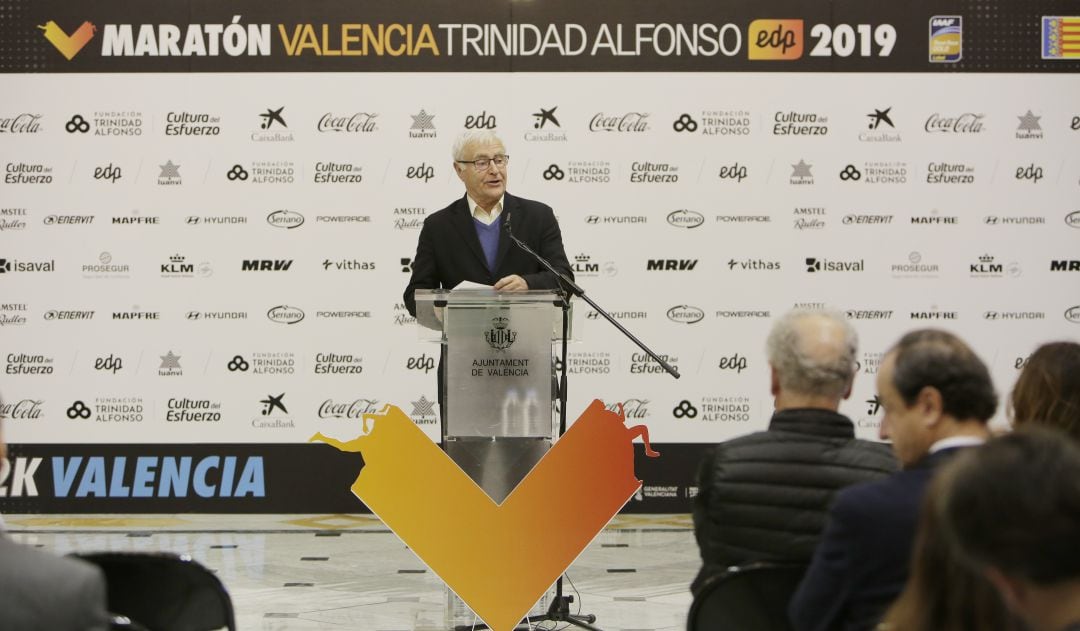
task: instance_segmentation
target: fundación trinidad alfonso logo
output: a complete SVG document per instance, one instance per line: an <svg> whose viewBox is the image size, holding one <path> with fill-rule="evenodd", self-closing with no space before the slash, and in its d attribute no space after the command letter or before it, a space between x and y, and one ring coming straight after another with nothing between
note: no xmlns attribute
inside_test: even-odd
<svg viewBox="0 0 1080 631"><path fill-rule="evenodd" d="M625 412L619 404L617 413L606 409L602 402L595 399L501 504L497 504L399 408L388 404L378 414L363 414L360 436L345 442L317 433L308 440L325 443L345 452L362 454L363 465L350 491L367 506L494 631L510 631L636 492L642 487L634 472L634 439L641 436L647 457L659 457L651 448L646 426L627 427ZM555 497L561 498L558 511L536 520L536 508ZM434 528L432 514L444 516Z"/></svg>
<svg viewBox="0 0 1080 631"><path fill-rule="evenodd" d="M49 20L44 26L39 25L38 28L44 31L44 36L69 62L92 39L97 30L96 26L88 21L84 21L70 36L53 21Z"/></svg>

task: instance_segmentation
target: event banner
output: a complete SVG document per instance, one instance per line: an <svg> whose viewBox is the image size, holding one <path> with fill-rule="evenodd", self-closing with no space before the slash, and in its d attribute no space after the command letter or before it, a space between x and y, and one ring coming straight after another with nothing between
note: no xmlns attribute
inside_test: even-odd
<svg viewBox="0 0 1080 631"><path fill-rule="evenodd" d="M623 511L688 512L700 453L717 442L766 428L773 409L764 343L773 319L793 308L839 310L859 332L858 372L851 397L840 405L861 438L878 439L882 415L874 383L882 356L902 334L920 327L946 328L964 337L988 364L1003 402L1032 350L1049 340L1080 339L1080 9L1070 2L917 2L900 6L860 2L509 2L472 6L400 2L345 3L65 2L11 0L0 23L0 412L11 454L0 466L0 512L346 512L364 509L348 492L358 456L307 442L316 433L342 442L356 437L362 418L393 404L434 442L440 439L436 381L439 345L424 341L402 298L424 220L464 195L450 153L463 130L494 130L507 145L509 192L553 207L577 282L621 323L681 371L675 381L587 304L574 304L574 340L567 350L568 417L572 422L596 399L648 431L661 459L634 459L641 486ZM993 423L1008 425L1004 404Z"/></svg>

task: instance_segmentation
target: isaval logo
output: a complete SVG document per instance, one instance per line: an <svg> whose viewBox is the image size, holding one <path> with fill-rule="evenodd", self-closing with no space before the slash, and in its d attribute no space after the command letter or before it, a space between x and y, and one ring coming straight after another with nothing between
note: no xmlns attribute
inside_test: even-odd
<svg viewBox="0 0 1080 631"><path fill-rule="evenodd" d="M70 36L53 21L49 20L44 26L37 26L44 32L44 36L67 60L71 61L93 37L97 30L96 26L88 21L84 21Z"/></svg>
<svg viewBox="0 0 1080 631"><path fill-rule="evenodd" d="M778 61L789 61L801 58L804 46L804 36L803 19L757 19L751 22L748 31L748 59L753 60Z"/></svg>

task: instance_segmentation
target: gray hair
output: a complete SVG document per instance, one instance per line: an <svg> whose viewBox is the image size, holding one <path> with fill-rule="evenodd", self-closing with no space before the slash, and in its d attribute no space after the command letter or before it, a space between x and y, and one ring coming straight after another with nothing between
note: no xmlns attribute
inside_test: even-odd
<svg viewBox="0 0 1080 631"><path fill-rule="evenodd" d="M505 149L505 144L501 139L496 132L489 130L466 130L457 137L452 148L452 157L455 161L465 159L465 149L470 145L477 144L481 145L494 144L502 145Z"/></svg>
<svg viewBox="0 0 1080 631"><path fill-rule="evenodd" d="M792 310L776 321L767 339L767 354L769 362L777 372L782 389L801 394L841 398L852 382L856 371L857 334L843 313L830 310L813 311L805 310ZM823 333L814 340L802 323L810 324L813 319L814 331Z"/></svg>

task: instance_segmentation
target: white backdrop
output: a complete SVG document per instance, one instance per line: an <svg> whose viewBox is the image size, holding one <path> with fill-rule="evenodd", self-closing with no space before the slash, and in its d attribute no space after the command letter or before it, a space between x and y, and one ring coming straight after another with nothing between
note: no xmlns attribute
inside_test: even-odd
<svg viewBox="0 0 1080 631"><path fill-rule="evenodd" d="M593 398L621 402L657 443L711 443L765 427L771 410L763 342L772 318L798 304L827 305L854 312L862 369L845 412L857 420L861 437L877 436L873 376L878 356L906 330L937 325L961 334L989 364L1002 395L1012 387L1019 361L1046 340L1079 338L1080 272L1051 272L1051 261L1080 260L1080 133L1077 122L1080 85L1072 76L855 74L329 74L5 75L0 119L36 120L37 129L0 133L0 159L7 177L36 164L53 170L48 184L0 183L0 257L15 265L0 277L0 346L9 443L131 443L303 442L316 430L338 435L356 434L351 416L394 402L436 437L434 347L420 342L400 303L407 276L400 260L414 254L420 220L463 193L450 167L450 146L469 116L493 122L511 154L509 191L553 205L581 285L608 310L633 315L622 323L678 366L684 377L676 382L640 360L636 348L580 304L571 356L570 419ZM217 136L165 136L166 116L183 112L221 118ZM774 135L777 115L825 118L825 136ZM169 422L166 417L179 398L208 403L220 420ZM973 184L928 184L927 174L944 163L974 169ZM360 183L315 183L317 164L351 165ZM369 123L366 131L319 131L326 113ZM978 120L980 131L927 131L929 120ZM589 129L596 115L645 124L626 132ZM108 121L141 121L138 136L102 136ZM677 182L631 182L634 167L668 175L677 167ZM285 271L240 271L245 260L293 261ZM289 306L303 311L304 320L290 324L268 320L268 310ZM293 368L291 374L253 374L256 355ZM434 137L409 137L420 110L433 117ZM315 374L326 353L354 358L331 362L352 374ZM94 310L91 320L48 319L50 311ZM807 271L807 258L855 268L859 271ZM292 183L256 183L259 170L292 174ZM608 183L571 182L581 171L608 174ZM267 223L270 214L304 218L297 228ZM262 130L263 114L279 109L285 125ZM887 111L893 126L869 130L874 110ZM647 270L649 260L674 260L684 271ZM118 404L136 420L112 421L105 406ZM77 113L91 125L87 133L64 131ZM65 225L49 217L92 217L91 224ZM76 400L84 403L91 416L68 418ZM118 271L96 275L104 252ZM287 413L259 402L280 394ZM17 265L51 263L51 271L21 271ZM235 164L250 174L247 181L227 179ZM247 372L227 368L237 354L251 367ZM895 183L871 183L875 173L902 177ZM558 121L536 129L543 108ZM810 179L794 177L799 161L809 165ZM863 175L857 180L839 177L849 164ZM292 140L253 140L276 130ZM247 315L240 320L208 320L220 313ZM113 319L119 313L142 312L142 319ZM128 216L158 223L113 223ZM207 224L215 216L245 223ZM52 374L24 374L45 365Z"/></svg>

